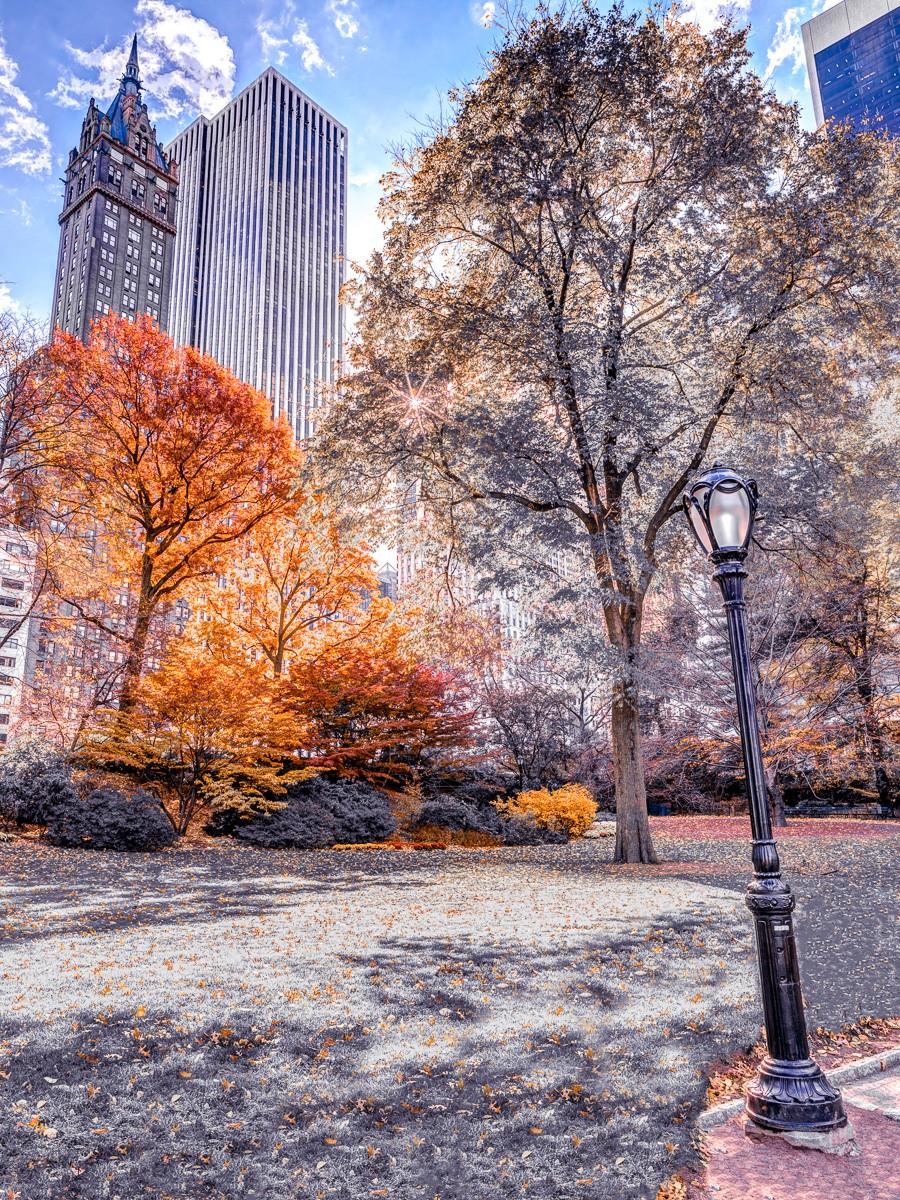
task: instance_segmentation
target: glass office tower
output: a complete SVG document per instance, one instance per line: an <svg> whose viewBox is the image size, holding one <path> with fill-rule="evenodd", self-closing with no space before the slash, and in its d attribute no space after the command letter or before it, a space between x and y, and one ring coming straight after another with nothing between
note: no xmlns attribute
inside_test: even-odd
<svg viewBox="0 0 900 1200"><path fill-rule="evenodd" d="M817 126L827 121L850 122L858 129L866 126L883 129L893 134L900 133L900 3L890 3L886 0L843 0L803 25L802 31Z"/></svg>
<svg viewBox="0 0 900 1200"><path fill-rule="evenodd" d="M269 68L214 118L199 117L166 148L182 179L178 235L175 242L168 329L177 342L197 347L271 398L275 415L285 413L300 442L313 435L326 391L334 382L344 336L340 289L345 279L346 128L273 68Z"/></svg>

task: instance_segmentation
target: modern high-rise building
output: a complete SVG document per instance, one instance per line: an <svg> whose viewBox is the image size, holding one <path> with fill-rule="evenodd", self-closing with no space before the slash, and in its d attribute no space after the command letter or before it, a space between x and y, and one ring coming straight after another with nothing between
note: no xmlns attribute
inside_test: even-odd
<svg viewBox="0 0 900 1200"><path fill-rule="evenodd" d="M299 441L313 434L321 390L333 382L345 332L339 296L345 273L346 129L275 69L269 68L213 118L199 117L165 148L178 167L180 185L179 212L168 328L177 343L195 346L271 398L275 414L285 413Z"/></svg>
<svg viewBox="0 0 900 1200"><path fill-rule="evenodd" d="M175 206L178 186L176 173L156 139L156 132L141 98L136 36L118 93L104 115L91 97L78 146L71 150L66 170L63 209L59 219L61 231L52 313L53 325L86 340L92 319L111 310L130 315L145 311L165 327L175 230Z"/></svg>
<svg viewBox="0 0 900 1200"><path fill-rule="evenodd" d="M817 127L830 120L839 123L847 121L858 127L867 122L892 134L900 134L900 4L895 0L843 0L802 25L802 32Z"/></svg>

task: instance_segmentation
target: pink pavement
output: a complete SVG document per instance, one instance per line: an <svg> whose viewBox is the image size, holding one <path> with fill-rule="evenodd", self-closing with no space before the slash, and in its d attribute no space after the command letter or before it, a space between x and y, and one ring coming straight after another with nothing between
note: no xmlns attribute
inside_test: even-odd
<svg viewBox="0 0 900 1200"><path fill-rule="evenodd" d="M694 1200L900 1200L900 1120L887 1116L884 1112L900 1113L900 1072L889 1073L842 1089L848 1116L856 1134L855 1153L848 1155L826 1154L816 1150L793 1148L777 1137L745 1133L742 1117L738 1116L704 1135L707 1164L702 1176L693 1183L690 1194Z"/></svg>

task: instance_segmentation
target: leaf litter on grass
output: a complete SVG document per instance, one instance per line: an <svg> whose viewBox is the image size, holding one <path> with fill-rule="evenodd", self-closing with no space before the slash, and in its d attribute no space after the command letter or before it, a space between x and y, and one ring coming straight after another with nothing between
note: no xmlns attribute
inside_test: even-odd
<svg viewBox="0 0 900 1200"><path fill-rule="evenodd" d="M450 1200L527 1194L646 1200L691 1150L691 1119L703 1103L705 1063L753 1041L758 1030L748 924L739 893L706 879L624 878L588 846L521 851L443 852L379 862L372 855L276 854L232 849L127 858L40 850L3 865L10 941L3 968L4 1012L17 1009L0 1051L0 1182L31 1197L131 1195L327 1195L354 1199L383 1189L393 1197ZM27 1123L36 1115L59 1136L41 1139Z"/></svg>

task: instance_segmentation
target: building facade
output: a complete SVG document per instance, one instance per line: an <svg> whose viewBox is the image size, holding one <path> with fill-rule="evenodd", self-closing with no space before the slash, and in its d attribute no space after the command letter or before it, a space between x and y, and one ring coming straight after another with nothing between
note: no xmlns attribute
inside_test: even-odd
<svg viewBox="0 0 900 1200"><path fill-rule="evenodd" d="M63 209L60 218L60 241L52 313L53 325L86 340L93 319L112 310L130 316L145 311L165 328L175 234L175 210L178 186L176 173L156 139L156 132L141 97L136 36L118 93L104 115L91 97L78 147L71 150L66 171Z"/></svg>
<svg viewBox="0 0 900 1200"><path fill-rule="evenodd" d="M840 123L847 121L858 127L866 123L894 134L900 133L900 3L883 0L843 0L803 25L802 31L817 127L828 121Z"/></svg>
<svg viewBox="0 0 900 1200"><path fill-rule="evenodd" d="M20 530L14 527L0 529L0 748L15 739L15 727L29 703L28 687L30 671L33 663L40 621L35 614L35 574L36 548L32 540Z"/></svg>
<svg viewBox="0 0 900 1200"><path fill-rule="evenodd" d="M285 414L300 441L314 433L317 406L327 385L333 384L345 332L339 294L345 275L346 129L275 69L269 68L211 120L200 116L165 148L179 169L179 213L168 329L178 343L197 347L271 398L275 415Z"/></svg>

